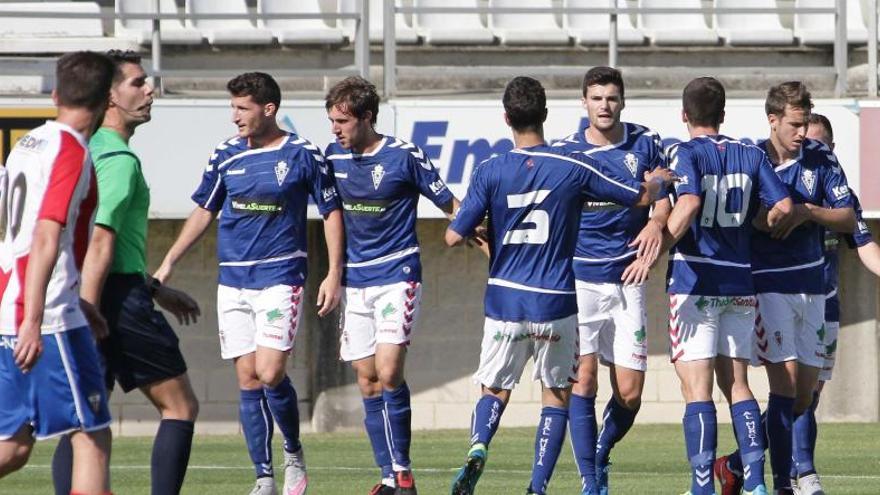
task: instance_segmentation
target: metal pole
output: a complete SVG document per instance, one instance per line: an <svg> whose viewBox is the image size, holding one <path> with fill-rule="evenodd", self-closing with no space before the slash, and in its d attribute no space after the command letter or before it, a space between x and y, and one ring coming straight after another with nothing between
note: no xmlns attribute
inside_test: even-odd
<svg viewBox="0 0 880 495"><path fill-rule="evenodd" d="M868 5L869 16L868 21L868 32L869 36L868 43L868 78L867 82L868 96L875 99L878 95L878 4L877 0L869 0Z"/></svg>
<svg viewBox="0 0 880 495"><path fill-rule="evenodd" d="M368 0L360 0L358 3L360 17L356 23L355 40L355 63L362 78L369 78L370 57L369 24L369 11Z"/></svg>
<svg viewBox="0 0 880 495"><path fill-rule="evenodd" d="M384 76L384 94L386 99L394 96L396 92L396 35L395 12L395 0L384 0L383 11L383 34L384 38L383 42L384 64L383 68Z"/></svg>
<svg viewBox="0 0 880 495"><path fill-rule="evenodd" d="M617 67L618 63L618 16L616 12L610 13L609 30L608 59L608 67ZM616 8L616 0L609 0L610 6L612 8Z"/></svg>
<svg viewBox="0 0 880 495"><path fill-rule="evenodd" d="M161 44L160 21L158 17L152 19L151 28L152 69L154 73L154 89L160 96L164 91L162 79L160 75L162 68L162 55ZM155 13L160 14L160 0L154 0Z"/></svg>
<svg viewBox="0 0 880 495"><path fill-rule="evenodd" d="M847 67L848 63L847 56L847 42L846 7L847 0L837 0L835 17L836 33L834 47L834 63L837 77L834 92L836 97L841 97L847 92Z"/></svg>

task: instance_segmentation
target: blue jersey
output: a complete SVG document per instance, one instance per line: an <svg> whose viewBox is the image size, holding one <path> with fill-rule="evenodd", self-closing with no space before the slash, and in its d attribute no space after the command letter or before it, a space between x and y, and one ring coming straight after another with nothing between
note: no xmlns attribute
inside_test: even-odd
<svg viewBox="0 0 880 495"><path fill-rule="evenodd" d="M752 250L753 279L757 293L816 294L824 294L823 271L823 228L817 223L808 221L794 229L785 240L772 239L768 233L754 231ZM809 203L832 208L853 207L852 196L845 177L834 155L827 146L818 141L806 139L797 158L776 166L774 170L786 186L795 204ZM769 145L766 141L758 145L765 149Z"/></svg>
<svg viewBox="0 0 880 495"><path fill-rule="evenodd" d="M485 298L485 314L495 320L545 322L570 316L577 311L572 264L584 196L631 206L639 199L640 184L633 181L616 179L603 174L597 162L586 156L566 155L546 145L511 150L487 160L476 167L465 198L450 229L463 236L469 236L488 214L488 231L491 256L488 283Z"/></svg>
<svg viewBox="0 0 880 495"><path fill-rule="evenodd" d="M647 208L627 208L613 202L588 199L584 204L580 222L580 229L574 258L574 272L577 280L593 282L620 283L622 274L637 253L629 245L644 227L650 214ZM585 138L583 129L553 144L554 148L561 149L567 152L581 152L599 162L611 176L624 177L642 181L645 173L665 164L665 156L659 134L639 125L624 123L624 137L619 143L601 146L590 144Z"/></svg>
<svg viewBox="0 0 880 495"><path fill-rule="evenodd" d="M840 317L838 288L839 286L839 259L838 248L841 235L828 229L824 229L824 276L826 300L825 309L825 322L840 322ZM863 213L857 195L852 195L857 222L856 231L851 235L842 235L849 248L857 248L872 242L872 235L863 217Z"/></svg>
<svg viewBox="0 0 880 495"><path fill-rule="evenodd" d="M281 284L303 285L307 272L306 253L306 217L309 194L314 199L321 214L326 215L339 207L337 194L320 150L308 141L289 132L278 146L250 149L246 140L235 137L219 144L212 155L200 185L191 198L200 206L213 212L220 212L217 240L220 284L237 288L259 289Z"/></svg>
<svg viewBox="0 0 880 495"><path fill-rule="evenodd" d="M327 158L336 180L337 188L343 207L346 235L346 256L345 285L358 288L390 284L401 281L421 281L421 268L416 230L417 207L420 194L426 196L438 207L449 205L453 200L453 196L435 168L422 151L414 145L385 135L373 153L355 154L332 142L326 149Z"/></svg>
<svg viewBox="0 0 880 495"><path fill-rule="evenodd" d="M789 196L785 187L775 174L766 155L760 148L723 136L698 136L687 142L671 145L667 152L670 167L680 178L674 189L675 199L686 194L700 195L701 207L695 220L670 253L667 287L669 293L714 296L742 296L755 294L751 275L750 242L752 229L751 222L761 203L769 207Z"/></svg>

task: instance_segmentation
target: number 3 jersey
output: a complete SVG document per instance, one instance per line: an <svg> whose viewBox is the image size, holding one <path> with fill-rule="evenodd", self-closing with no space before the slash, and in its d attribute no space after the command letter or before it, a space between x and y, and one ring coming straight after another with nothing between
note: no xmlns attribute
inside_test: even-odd
<svg viewBox="0 0 880 495"><path fill-rule="evenodd" d="M476 166L465 198L450 229L462 236L470 236L487 215L491 254L488 285L485 296L485 313L489 318L505 321L548 322L575 314L577 310L572 262L577 240L583 201L587 197L602 201L612 201L627 207L636 204L640 194L640 183L606 176L593 159L582 154L569 156L546 145L511 150L487 160Z"/></svg>
<svg viewBox="0 0 880 495"><path fill-rule="evenodd" d="M235 137L219 144L212 155L200 185L191 198L200 206L212 212L220 212L217 242L220 284L236 288L261 289L277 285L302 285L306 277L306 218L309 194L314 199L321 214L325 216L339 207L337 194L320 150L309 141L287 132L280 145L249 149L246 139Z"/></svg>
<svg viewBox="0 0 880 495"><path fill-rule="evenodd" d="M6 166L0 168L0 234L3 238L0 253L0 335L15 335L22 322L24 309L25 279L34 230L38 220L52 220L62 226L59 242L57 258L46 288L45 306L41 330L43 334L63 331L87 325L79 306L79 272L85 255L97 201L97 190L93 175L93 168L84 137L69 126L49 120L20 139L10 153Z"/></svg>
<svg viewBox="0 0 880 495"><path fill-rule="evenodd" d="M431 162L417 146L385 135L371 153L357 154L343 148L337 143L331 143L326 150L326 155L332 169L343 206L346 234L346 255L345 286L359 288L391 284L403 281L421 281L421 268L418 243L415 228L419 195L424 195L440 208L453 202L453 196Z"/></svg>
<svg viewBox="0 0 880 495"><path fill-rule="evenodd" d="M674 198L689 194L701 196L701 206L694 221L670 253L667 286L668 293L713 296L742 296L755 294L751 269L751 222L759 206L759 201L769 208L789 196L787 190L775 173L764 151L757 147L721 135L696 137L687 142L673 144L667 151L669 166L680 179L674 188Z"/></svg>

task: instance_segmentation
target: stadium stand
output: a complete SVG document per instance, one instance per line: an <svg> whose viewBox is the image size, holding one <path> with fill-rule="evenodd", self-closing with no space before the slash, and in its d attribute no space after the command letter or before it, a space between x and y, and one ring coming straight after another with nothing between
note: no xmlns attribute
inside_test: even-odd
<svg viewBox="0 0 880 495"><path fill-rule="evenodd" d="M382 2L369 2L369 38L371 43L382 43L384 39L384 24L383 7ZM395 39L398 44L415 44L419 42L419 38L411 24L406 21L405 15L398 12L395 16ZM358 0L339 0L338 7L340 12L356 12ZM355 21L351 19L346 19L341 21L342 26L349 39L353 38L355 27ZM403 2L400 0L396 0L396 6L402 6Z"/></svg>
<svg viewBox="0 0 880 495"><path fill-rule="evenodd" d="M202 43L203 37L196 29L186 28L182 19L160 20L160 33L162 43L173 45L197 45ZM123 38L131 38L141 45L146 45L150 43L152 38L152 21L144 19L117 19L115 25L115 36ZM115 13L120 14L132 14L155 13L156 0L116 0L115 5ZM161 14L178 14L179 10L175 0L160 0L159 10Z"/></svg>
<svg viewBox="0 0 880 495"><path fill-rule="evenodd" d="M795 13L794 18L794 34L804 45L832 44L835 38L834 19L834 14L805 14ZM862 14L861 2L857 0L848 0L847 5L847 37L848 43L865 43L868 37L864 18ZM795 0L795 6L799 8L820 7L830 8L835 6L835 0Z"/></svg>
<svg viewBox="0 0 880 495"><path fill-rule="evenodd" d="M0 52L29 54L38 53L53 53L84 49L105 50L113 48L128 48L126 41L104 36L101 20L98 16L100 9L96 2L57 1L36 3L28 2L0 2ZM3 12L26 11L38 13L59 13L59 19L41 17L24 17L10 16ZM62 18L68 14L95 14L95 18Z"/></svg>
<svg viewBox="0 0 880 495"><path fill-rule="evenodd" d="M648 13L639 13L638 18L638 26L655 45L715 45L718 41L718 37L714 30L707 25L703 13L689 13L660 14ZM639 0L639 8L689 8L698 9L702 7L700 0Z"/></svg>
<svg viewBox="0 0 880 495"><path fill-rule="evenodd" d="M248 10L245 0L188 0L186 4L187 12L193 14L206 14L223 13L240 14L244 18L227 20L201 19L191 21L191 25L202 33L211 45L271 44L273 40L272 32L267 29L255 27L251 20L247 18Z"/></svg>
<svg viewBox="0 0 880 495"><path fill-rule="evenodd" d="M346 40L342 29L328 26L323 19L277 19L270 17L273 14L308 13L321 13L319 0L300 0L293 2L286 0L258 0L258 12L270 16L258 20L258 25L271 31L280 44L341 44Z"/></svg>
<svg viewBox="0 0 880 495"><path fill-rule="evenodd" d="M568 44L570 40L568 36L556 22L554 14L550 13L530 14L498 13L489 13L489 25L495 35L506 45L551 45ZM522 7L523 3L516 0L490 0L489 5L496 8ZM550 8L554 6L552 0L536 0L527 3L530 8Z"/></svg>
<svg viewBox="0 0 880 495"><path fill-rule="evenodd" d="M715 14L714 19L714 25L717 32L725 41L729 45L790 45L794 41L792 30L784 28L777 13L769 13L765 14ZM715 8L774 8L776 4L775 0L714 0Z"/></svg>
<svg viewBox="0 0 880 495"><path fill-rule="evenodd" d="M452 14L440 13L415 13L414 18L415 27L426 43L434 45L455 44L494 44L495 38L491 31L483 24L479 14L473 13ZM414 0L414 5L419 8L438 7L478 7L478 0Z"/></svg>
<svg viewBox="0 0 880 495"><path fill-rule="evenodd" d="M564 13L563 18L563 27L578 45L607 45L610 35L610 20L607 14L586 14ZM618 28L618 43L640 45L644 43L645 37L635 26L629 14L625 14L617 16ZM565 0L563 5L567 8L584 8L607 7L609 2L602 0ZM617 0L617 6L623 8L627 7L626 0Z"/></svg>

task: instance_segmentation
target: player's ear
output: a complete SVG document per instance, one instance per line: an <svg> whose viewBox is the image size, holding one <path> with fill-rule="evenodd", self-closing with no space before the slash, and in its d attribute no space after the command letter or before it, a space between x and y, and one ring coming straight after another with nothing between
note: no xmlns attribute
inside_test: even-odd
<svg viewBox="0 0 880 495"><path fill-rule="evenodd" d="M726 113L722 110L719 116L719 120L718 123L719 125L723 123L724 123L725 114Z"/></svg>
<svg viewBox="0 0 880 495"><path fill-rule="evenodd" d="M371 110L366 110L362 119L369 123L372 123L373 118L373 114Z"/></svg>
<svg viewBox="0 0 880 495"><path fill-rule="evenodd" d="M56 89L53 89L51 92L51 98L53 102L53 103L56 107L59 105L59 101Z"/></svg>
<svg viewBox="0 0 880 495"><path fill-rule="evenodd" d="M270 102L263 106L264 116L269 117L275 115L277 111L277 107L274 103Z"/></svg>
<svg viewBox="0 0 880 495"><path fill-rule="evenodd" d="M688 120L687 115L684 109L682 109L681 112L681 122L687 124L688 122Z"/></svg>
<svg viewBox="0 0 880 495"><path fill-rule="evenodd" d="M512 127L511 124L510 119L507 113L508 112L504 112L504 120L507 126ZM54 93L53 91L53 95L54 97Z"/></svg>
<svg viewBox="0 0 880 495"><path fill-rule="evenodd" d="M541 121L543 123L545 122L548 115L548 110L546 107L543 109L543 113Z"/></svg>

